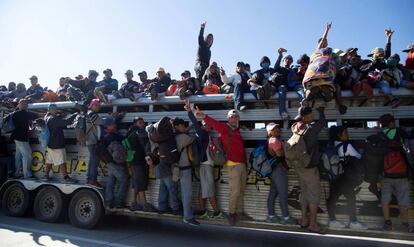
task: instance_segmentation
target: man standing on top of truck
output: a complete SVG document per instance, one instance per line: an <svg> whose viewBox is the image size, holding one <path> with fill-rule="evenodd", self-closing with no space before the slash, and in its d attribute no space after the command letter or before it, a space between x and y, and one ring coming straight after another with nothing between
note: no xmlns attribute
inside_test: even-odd
<svg viewBox="0 0 414 247"><path fill-rule="evenodd" d="M213 43L214 39L213 34L208 34L204 39L204 31L206 23L207 22L202 22L198 38L198 42L199 46L198 47L196 60L195 67L194 69L196 74L196 78L198 79L198 83L201 83L204 74L209 65L211 56L211 51L210 49ZM198 91L201 88L197 88Z"/></svg>
<svg viewBox="0 0 414 247"><path fill-rule="evenodd" d="M227 115L228 123L222 123L205 114L196 106L195 111L197 117L202 119L220 134L220 139L226 154L226 165L228 173L230 190L229 211L229 224L234 226L238 219L247 220L251 220L251 217L247 216L243 211L243 195L246 185L247 176L244 144L239 129L239 123L240 117L238 112L234 109L229 111Z"/></svg>
<svg viewBox="0 0 414 247"><path fill-rule="evenodd" d="M60 170L64 179L64 181L70 183L77 182L76 180L71 178L67 173L66 160L65 138L64 136L63 129L67 126L72 124L77 115L75 113L69 117L65 119L62 115L58 114L57 105L52 103L48 107L48 112L45 117L46 125L49 130L50 135L47 146L45 174L42 180L49 181L50 179L49 175L52 165L56 165L60 166Z"/></svg>

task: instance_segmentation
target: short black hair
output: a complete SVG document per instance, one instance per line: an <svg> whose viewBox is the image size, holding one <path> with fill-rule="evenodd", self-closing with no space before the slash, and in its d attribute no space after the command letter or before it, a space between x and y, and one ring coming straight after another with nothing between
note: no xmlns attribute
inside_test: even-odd
<svg viewBox="0 0 414 247"><path fill-rule="evenodd" d="M173 119L173 126L176 126L181 124L185 125L185 121L183 119L176 117L178 118Z"/></svg>

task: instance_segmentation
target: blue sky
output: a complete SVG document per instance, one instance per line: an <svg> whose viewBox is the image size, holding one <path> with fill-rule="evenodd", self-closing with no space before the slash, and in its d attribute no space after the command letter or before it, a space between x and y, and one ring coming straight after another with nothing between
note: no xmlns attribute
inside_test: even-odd
<svg viewBox="0 0 414 247"><path fill-rule="evenodd" d="M288 1L239 1L215 0L209 1L191 0L175 1L161 0L155 1L65 0L1 0L0 5L0 84L6 84L10 81L22 82L29 86L28 78L32 75L37 75L42 86L56 89L59 77L66 76L86 75L88 69L97 69L102 79L102 71L106 68L111 68L120 83L124 82L124 72L128 69L134 70L135 75L142 70L146 70L150 77L154 77L157 67L162 66L176 79L185 68L193 72L199 28L202 21L207 21L206 33L213 32L215 39L212 49L212 61L216 61L229 72L233 71L237 61L244 61L250 63L253 70L257 68L260 58L264 55L268 55L273 63L276 59L277 47L284 47L296 60L300 54L313 52L317 39L321 36L326 22L332 20L333 26L328 39L331 47L345 49L349 47L359 47L361 55L366 56L372 48L385 45L385 28L390 27L395 30L392 47L394 51L405 57L401 52L408 44L414 41L411 12L414 6L414 1L361 1L308 1L304 0Z"/></svg>

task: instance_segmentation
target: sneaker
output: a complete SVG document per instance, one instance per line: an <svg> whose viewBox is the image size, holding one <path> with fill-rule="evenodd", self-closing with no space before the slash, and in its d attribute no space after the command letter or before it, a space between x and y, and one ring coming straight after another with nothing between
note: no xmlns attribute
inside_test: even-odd
<svg viewBox="0 0 414 247"><path fill-rule="evenodd" d="M405 232L413 233L414 231L414 227L412 226L407 222L403 222L402 224L401 222L402 230Z"/></svg>
<svg viewBox="0 0 414 247"><path fill-rule="evenodd" d="M169 208L165 208L167 209L159 210L158 209L158 214L171 214L172 212L173 211Z"/></svg>
<svg viewBox="0 0 414 247"><path fill-rule="evenodd" d="M346 225L342 222L336 220L332 220L330 221L329 222L329 228L338 228L336 229L346 228Z"/></svg>
<svg viewBox="0 0 414 247"><path fill-rule="evenodd" d="M270 223L274 223L279 224L280 222L280 217L276 215L268 215L266 219L266 222Z"/></svg>
<svg viewBox="0 0 414 247"><path fill-rule="evenodd" d="M254 221L254 219L250 216L243 212L242 213L238 213L240 214L238 215L240 220L247 221Z"/></svg>
<svg viewBox="0 0 414 247"><path fill-rule="evenodd" d="M183 212L180 208L179 210L174 210L173 209L172 214L178 216L183 216Z"/></svg>
<svg viewBox="0 0 414 247"><path fill-rule="evenodd" d="M143 211L146 212L156 212L158 211L152 204L148 203L146 203L142 208Z"/></svg>
<svg viewBox="0 0 414 247"><path fill-rule="evenodd" d="M69 176L67 176L64 178L64 182L67 183L78 183L78 180L74 179Z"/></svg>
<svg viewBox="0 0 414 247"><path fill-rule="evenodd" d="M201 224L196 220L194 219L196 218L192 218L187 220L185 219L183 219L183 222L192 226L198 226Z"/></svg>
<svg viewBox="0 0 414 247"><path fill-rule="evenodd" d="M390 220L386 220L384 221L383 230L386 231L392 231L393 229L392 221Z"/></svg>
<svg viewBox="0 0 414 247"><path fill-rule="evenodd" d="M105 201L105 207L111 209L115 208L114 207L114 206L113 202Z"/></svg>
<svg viewBox="0 0 414 247"><path fill-rule="evenodd" d="M240 106L240 109L238 110L243 111L247 109L247 106L245 105Z"/></svg>
<svg viewBox="0 0 414 247"><path fill-rule="evenodd" d="M398 98L394 98L391 102L391 107L394 108L398 107L400 104L401 103L399 99Z"/></svg>
<svg viewBox="0 0 414 247"><path fill-rule="evenodd" d="M346 114L347 110L347 106L343 105L340 105L338 109L340 114L342 115Z"/></svg>
<svg viewBox="0 0 414 247"><path fill-rule="evenodd" d="M204 212L205 213L199 216L199 217L203 219L207 219L212 217L211 216L209 212L210 211L205 210Z"/></svg>
<svg viewBox="0 0 414 247"><path fill-rule="evenodd" d="M349 227L350 229L361 230L367 230L368 228L368 226L358 221L353 221L355 222L351 222L349 223Z"/></svg>
<svg viewBox="0 0 414 247"><path fill-rule="evenodd" d="M48 182L52 179L48 176L46 175L42 177L41 180L43 182Z"/></svg>
<svg viewBox="0 0 414 247"><path fill-rule="evenodd" d="M286 225L296 225L298 224L297 220L292 217L289 216L288 218L281 217L280 222L281 224Z"/></svg>
<svg viewBox="0 0 414 247"><path fill-rule="evenodd" d="M214 212L212 216L212 218L217 219L225 219L226 217L226 215L221 211L217 211L219 212Z"/></svg>
<svg viewBox="0 0 414 247"><path fill-rule="evenodd" d="M280 115L282 119L283 121L284 119L284 121L289 119L290 117L288 113L286 112L282 112Z"/></svg>
<svg viewBox="0 0 414 247"><path fill-rule="evenodd" d="M228 223L232 226L234 226L236 224L237 220L237 214L233 213L234 214L229 214Z"/></svg>

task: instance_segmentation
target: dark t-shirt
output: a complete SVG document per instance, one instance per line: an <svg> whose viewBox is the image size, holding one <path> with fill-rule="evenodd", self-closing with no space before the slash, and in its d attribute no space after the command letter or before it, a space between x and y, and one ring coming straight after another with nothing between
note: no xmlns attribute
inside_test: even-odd
<svg viewBox="0 0 414 247"><path fill-rule="evenodd" d="M15 125L15 129L12 133L11 138L14 140L25 142L28 142L29 138L28 137L29 126L30 122L38 118L38 116L36 113L25 111L27 110L19 110L14 113L12 118L13 120L13 124Z"/></svg>
<svg viewBox="0 0 414 247"><path fill-rule="evenodd" d="M60 115L53 115L48 113L45 117L48 129L49 129L50 135L48 142L48 147L52 149L60 149L65 148L65 139L64 135L63 130L68 125L72 124L73 121L76 116L77 115L73 115L67 119Z"/></svg>

